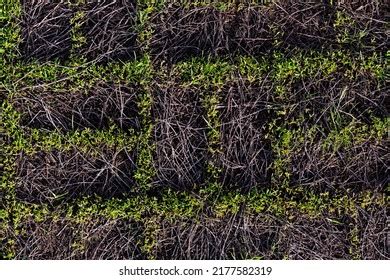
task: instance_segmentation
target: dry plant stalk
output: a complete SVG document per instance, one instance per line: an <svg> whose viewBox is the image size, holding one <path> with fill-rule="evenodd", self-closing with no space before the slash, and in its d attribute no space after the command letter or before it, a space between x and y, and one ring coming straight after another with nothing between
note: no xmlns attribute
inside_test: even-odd
<svg viewBox="0 0 390 280"><path fill-rule="evenodd" d="M360 244L360 254L362 259L371 260L386 260L390 259L390 225L389 208L385 206L383 207L377 207L367 210L359 209L358 223Z"/></svg>
<svg viewBox="0 0 390 280"><path fill-rule="evenodd" d="M370 74L366 73L358 73L353 82L338 72L325 77L321 73L295 81L290 87L288 97L283 102L287 110L285 119L290 120L304 116L303 122L302 126L318 125L322 127L327 134L339 125L353 122L370 124L372 121L372 117L382 118L387 116L389 109L387 105L389 88Z"/></svg>
<svg viewBox="0 0 390 280"><path fill-rule="evenodd" d="M237 12L234 24L235 28L234 35L232 39L233 47L231 51L234 55L250 55L254 56L263 54L272 51L275 36L269 23L271 20L271 9L267 8L262 5L258 6L250 5Z"/></svg>
<svg viewBox="0 0 390 280"><path fill-rule="evenodd" d="M15 259L24 260L47 260L51 259L62 260L72 259L72 244L74 239L73 234L74 228L71 222L65 219L57 221L49 220L39 223L35 222L32 218L28 218L23 222L18 225L20 232L18 235L15 231L15 241L16 254Z"/></svg>
<svg viewBox="0 0 390 280"><path fill-rule="evenodd" d="M362 52L386 52L389 48L390 45L389 40L390 32L388 26L389 19L388 4L386 1L378 0L339 0L337 4L337 10L345 14L349 18L350 24L345 25L343 31L351 40L344 43L346 48L353 50L358 50Z"/></svg>

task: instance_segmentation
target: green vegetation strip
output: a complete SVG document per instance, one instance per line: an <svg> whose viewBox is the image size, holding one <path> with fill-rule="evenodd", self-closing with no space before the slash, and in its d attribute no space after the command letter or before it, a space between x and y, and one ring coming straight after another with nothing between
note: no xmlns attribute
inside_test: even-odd
<svg viewBox="0 0 390 280"><path fill-rule="evenodd" d="M49 216L55 215L73 220L80 221L94 215L100 215L108 219L124 218L139 221L147 220L155 216L162 217L170 222L180 218L197 220L202 217L202 213L211 213L210 217L221 217L231 214L236 214L244 208L243 216L247 215L263 213L288 220L303 215L314 218L326 214L337 217L345 215L354 216L358 208L368 210L376 206L383 207L388 203L388 198L382 193L367 191L358 194L333 197L326 193L318 195L308 192L299 201L283 198L279 190L270 190L262 192L254 192L244 195L237 192L225 193L215 200L213 205L207 204L205 200L188 193L181 193L165 190L160 197L141 195L125 199L104 199L97 197L87 197L76 200L70 204L62 205L56 208L43 204L25 204L17 201L13 210L14 224L18 225L20 221L29 216L38 222Z"/></svg>

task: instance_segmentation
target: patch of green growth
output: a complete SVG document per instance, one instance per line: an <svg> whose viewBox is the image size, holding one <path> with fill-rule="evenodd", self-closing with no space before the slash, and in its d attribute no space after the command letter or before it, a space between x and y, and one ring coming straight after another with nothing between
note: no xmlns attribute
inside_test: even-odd
<svg viewBox="0 0 390 280"><path fill-rule="evenodd" d="M186 83L197 86L210 85L220 86L224 84L233 77L231 76L238 67L226 61L220 59L200 58L192 58L191 60L178 63L173 67L172 71L173 77L179 77L182 83Z"/></svg>
<svg viewBox="0 0 390 280"><path fill-rule="evenodd" d="M319 194L306 190L302 191L299 199L285 198L281 195L281 190L267 190L263 192L256 192L254 191L247 196L245 202L246 206L245 210L247 214L260 213L267 213L280 218L288 218L295 217L298 215L305 215L309 217L317 217L325 214L342 217L344 215L353 215L358 207L362 209L368 209L371 207L385 205L385 195L372 192L363 192L353 197L349 195L344 195L332 196L326 192Z"/></svg>
<svg viewBox="0 0 390 280"><path fill-rule="evenodd" d="M32 62L28 64L24 62L19 61L13 65L12 69L13 71L9 73L10 78L14 79L14 81L18 87L19 84L30 85L35 85L39 82L50 82L55 80L66 72L66 68L62 66L58 63L44 63Z"/></svg>
<svg viewBox="0 0 390 280"><path fill-rule="evenodd" d="M357 22L353 18L353 17L344 11L338 10L336 13L334 24L334 28L337 32L336 37L336 42L342 45L352 45L356 48L360 49L365 48L364 41L369 33L365 29L361 28Z"/></svg>
<svg viewBox="0 0 390 280"><path fill-rule="evenodd" d="M354 27L355 23L355 22L353 18L344 12L343 12L339 10L336 13L336 17L333 25L334 27L338 32L336 39L338 43L342 44L349 43L354 39L349 36L348 28Z"/></svg>
<svg viewBox="0 0 390 280"><path fill-rule="evenodd" d="M220 103L220 93L216 90L208 94L206 93L203 97L203 105L206 111L206 116L208 128L208 141L210 153L213 154L220 152L220 136L221 138L220 132L221 122L218 107Z"/></svg>
<svg viewBox="0 0 390 280"><path fill-rule="evenodd" d="M70 57L71 60L77 59L77 58L80 53L81 48L86 44L87 40L83 33L82 34L82 29L85 22L86 15L84 11L78 10L72 18L70 23L72 27L71 32L71 37L72 45Z"/></svg>
<svg viewBox="0 0 390 280"><path fill-rule="evenodd" d="M372 128L370 130L370 135L373 139L377 139L378 140L383 139L390 138L390 117L387 117L383 119L381 119L374 117L373 120Z"/></svg>
<svg viewBox="0 0 390 280"><path fill-rule="evenodd" d="M320 77L322 78L327 77L341 69L340 63L337 58L333 58L331 54L326 52L310 51L308 52L298 51L291 55L287 55L282 52L274 52L272 56L266 64L270 65L268 68L269 75L274 83L274 94L273 99L281 105L285 104L289 97L290 88L293 82L307 78ZM260 69L266 69L261 63L259 66ZM280 114L287 113L283 110L278 112Z"/></svg>
<svg viewBox="0 0 390 280"><path fill-rule="evenodd" d="M142 140L139 144L137 162L137 169L134 175L135 181L136 179L137 184L141 190L145 191L151 188L152 177L153 178L155 174L155 170L153 164L153 155L152 148L154 147L153 143L152 146L149 141L146 140L148 136L146 134L142 134Z"/></svg>
<svg viewBox="0 0 390 280"><path fill-rule="evenodd" d="M161 199L145 196L137 196L127 199L113 199L107 200L96 197L84 197L72 203L52 209L48 205L40 205L17 203L13 214L14 225L21 225L25 221L31 218L38 222L42 222L48 219L66 219L78 224L86 223L94 217L110 220L123 219L135 221L145 225L145 242L143 250L148 256L153 255L156 243L157 234L160 227L161 221L173 222L183 219L194 221L204 216L204 201L189 194L173 192L168 190L164 194ZM268 190L264 192L257 192L253 191L246 196L236 192L227 193L212 204L206 209L207 215L221 220L235 214L247 217L255 216L259 214L265 214L283 221L292 221L302 216L313 218L324 216L331 218L336 223L345 216L353 218L358 208L364 210L386 205L385 195L372 192L365 192L352 197L345 195L337 197L332 197L328 194L316 195L308 192L301 201L284 199L275 191ZM351 228L357 224L357 220L351 224ZM15 229L16 234L20 233L19 228ZM356 234L350 237L355 239Z"/></svg>
<svg viewBox="0 0 390 280"><path fill-rule="evenodd" d="M19 57L18 48L19 44L21 40L20 35L20 28L16 19L20 17L21 11L21 2L12 0L2 0L2 2L0 5L0 26L2 26L0 30L0 69L1 69L7 64L13 62L15 58ZM0 70L0 77L2 77L7 74Z"/></svg>
<svg viewBox="0 0 390 280"><path fill-rule="evenodd" d="M311 51L308 52L298 51L292 55L288 55L282 52L274 52L271 63L272 64L271 73L274 80L280 84L285 84L303 78L322 77L328 77L332 74L338 72L343 72L345 77L353 79L363 72L368 72L380 80L383 80L386 72L386 61L379 55L375 53L366 56L349 53L345 51L338 50L338 51L327 52ZM260 69L265 67L260 65L259 64Z"/></svg>
<svg viewBox="0 0 390 280"><path fill-rule="evenodd" d="M145 85L145 89L143 93L139 98L138 103L139 113L141 117L141 126L142 128L138 140L138 146L137 150L138 152L137 163L137 169L134 176L138 186L141 190L145 191L151 188L151 183L155 173L153 162L153 153L155 146L152 142L152 137L153 129L154 125L152 115L152 110L153 100L152 87Z"/></svg>
<svg viewBox="0 0 390 280"><path fill-rule="evenodd" d="M288 79L301 77L301 72L300 71L304 68L300 66L302 60L300 58L295 56L287 59L282 53L274 53L273 56L273 72L274 78L278 81L282 81L282 82Z"/></svg>
<svg viewBox="0 0 390 280"><path fill-rule="evenodd" d="M115 64L110 67L106 74L113 80L117 77L120 79L130 82L138 82L144 85L149 85L153 77L154 72L151 60L149 55L144 55L135 61L127 62L123 64Z"/></svg>
<svg viewBox="0 0 390 280"><path fill-rule="evenodd" d="M221 101L220 89L211 85L207 86L206 84L203 95L201 96L202 100L202 106L204 107L206 114L207 131L208 153L208 157L206 169L207 175L206 183L206 187L202 187L201 191L203 195L211 195L217 193L221 188L220 184L218 184L218 180L220 176L221 170L217 165L215 161L216 157L221 153L221 130L220 132L221 124L220 113L218 107Z"/></svg>
<svg viewBox="0 0 390 280"><path fill-rule="evenodd" d="M13 207L15 199L15 173L16 168L15 159L15 151L14 144L21 146L23 145L19 128L17 124L17 118L18 116L6 100L1 104L0 113L0 162L0 224L0 259L11 259L15 256L14 241L10 236L12 232L12 223L11 219L13 212Z"/></svg>
<svg viewBox="0 0 390 280"><path fill-rule="evenodd" d="M221 11L227 11L234 7L238 7L239 3L232 1L207 0L202 0L200 1L187 1L180 3L180 6L186 9L194 8L199 7L213 7ZM172 4L175 2L164 0L137 0L137 4L140 9L144 9L151 8L156 11L160 11ZM265 1L267 4L272 1ZM263 4L264 0L260 3Z"/></svg>
<svg viewBox="0 0 390 280"><path fill-rule="evenodd" d="M4 100L1 106L0 111L1 109L0 120L1 130L3 131L5 136L12 144L12 150L19 150L26 146L28 142L24 138L23 132L19 125L20 114L13 109L12 105L7 101L9 100Z"/></svg>
<svg viewBox="0 0 390 280"><path fill-rule="evenodd" d="M25 137L26 145L19 150L27 154L32 154L38 151L49 151L55 149L61 151L69 151L76 147L83 152L94 152L99 153L100 148L103 146L109 148L123 148L134 149L138 139L135 131L122 132L118 127L113 125L107 130L92 130L88 128L81 130L77 130L66 133L65 134L57 131L51 132L47 132L36 129L31 129Z"/></svg>
<svg viewBox="0 0 390 280"><path fill-rule="evenodd" d="M136 221L142 221L143 218L149 214L154 212L158 208L158 204L157 199L152 197L140 194L129 199L122 200L120 199L113 199L106 201L96 200L100 202L100 205L105 206L98 212L102 215L111 219L123 218L132 219ZM83 214L77 214L80 216L85 216L87 217L91 214L85 211L87 208L82 207L80 208L83 212Z"/></svg>
<svg viewBox="0 0 390 280"><path fill-rule="evenodd" d="M234 193L229 193L222 195L214 202L214 206L212 207L213 211L213 212L216 216L216 217L220 218L229 214L233 214L234 215L238 213L242 205L245 201L246 197L237 192L238 193L232 192Z"/></svg>
<svg viewBox="0 0 390 280"><path fill-rule="evenodd" d="M146 255L148 260L152 260L155 259L156 252L155 252L158 240L158 232L160 228L161 223L159 218L157 217L151 217L147 219L146 219L144 224L145 228L144 233L143 231L144 242L141 246L141 248L142 252Z"/></svg>
<svg viewBox="0 0 390 280"><path fill-rule="evenodd" d="M23 224L22 222L32 218L36 222L42 222L46 220L49 215L52 217L59 216L61 215L59 210L54 211L50 209L47 205L43 204L35 205L37 204L26 204L19 202L15 202L13 212L12 214L15 227L16 234L18 234L18 225Z"/></svg>
<svg viewBox="0 0 390 280"><path fill-rule="evenodd" d="M64 64L58 62L45 63L43 64L35 62L27 64L23 62L18 62L11 66L7 66L9 71L6 80L7 84L11 91L15 92L23 90L30 90L44 86L49 87L54 91L63 89L65 88L71 90L90 88L100 82L129 83L137 83L148 84L151 78L152 72L150 57L146 55L136 60L123 63L119 62L109 63L106 65L99 65L86 63L82 60L75 59Z"/></svg>
<svg viewBox="0 0 390 280"><path fill-rule="evenodd" d="M369 72L380 81L385 81L386 79L386 72L388 76L388 69L386 64L388 59L381 57L378 53L374 53L369 56L361 56L360 58L360 62L362 70Z"/></svg>
<svg viewBox="0 0 390 280"><path fill-rule="evenodd" d="M248 194L242 194L238 192L225 192L216 200L206 201L201 197L194 196L188 193L178 192L166 189L159 198L142 194L126 199L104 199L97 197L85 197L67 205L62 205L55 211L75 219L80 222L97 213L109 219L127 218L139 221L150 216L160 216L166 219L187 218L196 219L200 214L206 202L209 210L219 216L231 213L236 213L241 205L245 202L245 210L247 214L256 213L266 213L282 217L298 209L299 213L311 216L316 216L322 213L331 213L337 215L352 214L356 206L366 209L375 205L382 206L386 205L386 198L384 194L367 191L352 195L332 196L328 193L316 194L306 190L299 200L282 198L280 189L270 189L262 191L254 189ZM29 213L38 219L40 217L52 212L49 206L42 204L37 205L18 203L15 207L15 216L24 217Z"/></svg>
<svg viewBox="0 0 390 280"><path fill-rule="evenodd" d="M274 156L272 167L273 172L272 177L271 184L276 187L285 189L289 184L291 173L291 155L294 148L296 135L299 133L298 131L290 130L287 127L283 127L276 124L276 119L269 123L269 130L276 134L268 136L271 138L272 148Z"/></svg>
<svg viewBox="0 0 390 280"><path fill-rule="evenodd" d="M241 75L247 79L251 83L256 81L262 78L270 72L272 68L269 57L261 57L257 58L248 56L240 56L238 59L238 70Z"/></svg>
<svg viewBox="0 0 390 280"><path fill-rule="evenodd" d="M15 240L11 237L12 231L7 222L1 220L1 217L0 220L0 260L13 260L16 254L15 249Z"/></svg>
<svg viewBox="0 0 390 280"><path fill-rule="evenodd" d="M288 57L284 53L280 52L275 52L273 55L273 62L272 60L273 68L273 76L276 81L284 82L288 80L293 80L316 76L320 74L326 77L335 72L340 68L338 60L332 57L331 53L325 52L312 51L308 52L299 51L295 53L292 56Z"/></svg>
<svg viewBox="0 0 390 280"><path fill-rule="evenodd" d="M149 46L153 33L153 29L150 23L150 20L154 13L158 10L159 10L158 6L142 6L137 8L137 24L136 28L138 45L142 47L141 48L144 53L148 53L149 51Z"/></svg>
<svg viewBox="0 0 390 280"><path fill-rule="evenodd" d="M115 199L104 200L98 197L85 197L76 201L76 202L69 206L71 210L68 211L69 218L73 218L80 222L97 213L100 215L109 219L119 219L117 218L131 219L135 221L142 221L151 216L158 216L168 220L173 220L177 218L196 218L198 214L202 209L203 204L202 201L186 193L179 193L173 192L168 189L159 198L142 194L138 194L130 198L123 199L113 198Z"/></svg>
<svg viewBox="0 0 390 280"><path fill-rule="evenodd" d="M359 229L359 224L355 222L355 223L350 224L349 226L353 228L348 232L348 240L350 244L349 249L349 253L352 259L356 260L360 260L362 259L360 251L361 243L361 241L359 237L360 230Z"/></svg>
<svg viewBox="0 0 390 280"><path fill-rule="evenodd" d="M200 215L203 208L204 202L200 199L190 195L186 193L174 193L170 188L163 194L161 202L161 206L157 205L157 209L155 209L155 214L164 216L164 220L173 221L179 218L185 218L194 220L198 219Z"/></svg>
<svg viewBox="0 0 390 280"><path fill-rule="evenodd" d="M9 151L9 146L3 151L5 154L3 159L2 157L2 173L0 177L0 193L5 197L2 197L0 202L4 203L2 206L5 208L2 210L10 211L12 210L12 206L15 196L14 192L15 186L15 173L16 167L15 162L15 158ZM0 209L1 211L1 206Z"/></svg>
<svg viewBox="0 0 390 280"><path fill-rule="evenodd" d="M170 2L166 0L137 0L136 2L139 10L149 9L160 10L164 8L166 4Z"/></svg>
<svg viewBox="0 0 390 280"><path fill-rule="evenodd" d="M246 195L245 203L246 209L246 211L254 213L260 213L273 212L275 211L270 211L270 207L271 207L278 212L283 210L283 209L279 204L275 203L280 194L279 190L275 189L267 189L261 192L255 189L254 189Z"/></svg>
<svg viewBox="0 0 390 280"><path fill-rule="evenodd" d="M236 8L238 7L238 3L233 1L228 1L208 0L202 0L200 1L193 1L195 2L189 1L185 3L187 3L185 7L187 8L206 7L211 7L215 8L220 11L225 12L231 10L232 8Z"/></svg>
<svg viewBox="0 0 390 280"><path fill-rule="evenodd" d="M381 81L383 81L385 77L386 73L386 60L380 55L376 53L369 55L361 55L363 54L356 55L345 52L340 50L338 51L334 51L330 53L331 59L337 62L339 66L339 71L343 71L344 76L352 80L362 73L370 73Z"/></svg>
<svg viewBox="0 0 390 280"><path fill-rule="evenodd" d="M379 141L384 138L388 135L390 126L390 121L388 117L383 120L374 117L373 121L373 125L369 126L364 124L359 124L355 122L352 122L343 127L338 127L329 133L326 137L321 143L323 151L331 151L335 152L342 148L347 148L353 145L358 145L365 142L369 140L375 141Z"/></svg>

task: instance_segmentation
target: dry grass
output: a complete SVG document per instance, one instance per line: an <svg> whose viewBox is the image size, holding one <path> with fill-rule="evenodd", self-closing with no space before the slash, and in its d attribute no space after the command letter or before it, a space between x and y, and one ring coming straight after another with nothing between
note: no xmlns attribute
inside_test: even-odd
<svg viewBox="0 0 390 280"><path fill-rule="evenodd" d="M272 27L279 35L277 36L280 41L281 47L288 48L292 47L322 49L320 48L326 47L333 43L335 37L335 33L333 29L334 10L330 4L330 1L315 0L307 1L282 0L276 1L272 9L270 18L271 22L269 23Z"/></svg>
<svg viewBox="0 0 390 280"><path fill-rule="evenodd" d="M85 128L101 129L106 128L112 123L124 130L132 128L139 129L139 115L136 101L137 95L137 90L136 86L132 86L104 83L100 83L89 89L73 92L66 90L53 92L49 89L45 87L27 91L14 97L11 101L18 112L21 112L21 125L33 128L37 128L49 130L56 130L64 132Z"/></svg>
<svg viewBox="0 0 390 280"><path fill-rule="evenodd" d="M142 226L133 221L120 219L114 220L109 220L102 218L96 217L92 220L77 224L66 218L48 218L41 222L37 222L30 218L28 218L18 226L19 231L16 237L16 248L17 254L15 259L41 260L48 260L55 259L62 260L77 259L100 260L142 259L143 257L139 244L142 231Z"/></svg>
<svg viewBox="0 0 390 280"><path fill-rule="evenodd" d="M153 16L152 25L154 33L150 43L151 55L157 59L164 59L173 63L192 56L205 55L218 55L225 54L232 50L229 38L232 27L233 14L222 13L214 7L199 7L187 9L177 5L174 5Z"/></svg>
<svg viewBox="0 0 390 280"><path fill-rule="evenodd" d="M204 260L233 259L244 259L257 257L270 258L273 254L273 245L276 240L280 227L277 222L266 216L250 217L242 217L239 215L231 215L222 219L212 218L202 218L198 221L178 221L173 224L163 222L159 233L157 237L158 242L156 259Z"/></svg>
<svg viewBox="0 0 390 280"><path fill-rule="evenodd" d="M285 119L290 120L294 118L302 118L303 126L312 125L318 125L327 133L337 129L339 125L344 125L352 122L357 123L371 124L373 115L378 118L382 118L388 115L389 109L387 105L389 88L385 85L379 82L378 79L367 73L359 73L353 81L343 76L341 72L337 72L325 77L319 73L313 76L298 80L290 85L288 98L283 101L287 111Z"/></svg>
<svg viewBox="0 0 390 280"><path fill-rule="evenodd" d="M163 85L156 85L154 97L153 117L155 121L154 135L155 147L154 163L157 175L153 184L160 186L169 186L181 190L189 189L204 182L206 156L207 152L207 148L206 125L204 117L204 113L200 103L200 96L199 91L194 88L181 87L175 84L167 84Z"/></svg>
<svg viewBox="0 0 390 280"><path fill-rule="evenodd" d="M135 168L134 159L134 154L124 149L107 149L103 147L98 155L93 156L75 149L65 152L55 150L48 152L39 152L31 156L27 156L21 152L17 159L17 163L16 190L17 198L23 201L38 203L48 203L55 204L61 202L68 201L78 197L95 194L107 198L122 196L130 192L134 184L132 176Z"/></svg>
<svg viewBox="0 0 390 280"><path fill-rule="evenodd" d="M329 191L333 193L346 192L352 192L357 193L366 190L376 190L383 191L389 182L389 173L390 167L388 158L390 154L388 148L388 143L384 141L380 143L374 142L369 140L362 143L352 145L337 151L325 151L320 142L315 144L310 140L304 142L300 150L295 153L292 158L292 164L293 168L291 184L295 186L298 185L317 192L322 192Z"/></svg>
<svg viewBox="0 0 390 280"><path fill-rule="evenodd" d="M50 3L46 1L30 0L22 0L22 8L23 8L21 21L22 39L21 48L22 56L27 60L31 60L36 59L40 61L46 61L55 58L60 58L65 59L69 54L71 47L71 28L70 21L73 15L73 11L67 7L67 5L63 3Z"/></svg>
<svg viewBox="0 0 390 280"><path fill-rule="evenodd" d="M360 248L360 252L362 259L371 260L390 260L390 224L389 211L388 207L377 208L366 210L360 209L358 219L358 227L360 230L360 235L359 237L361 241Z"/></svg>
<svg viewBox="0 0 390 280"><path fill-rule="evenodd" d="M299 260L323 260L346 259L350 259L349 251L350 245L348 239L348 232L349 228L345 225L349 221L334 221L331 219L323 217L316 219L311 219L304 217L299 217L295 221L285 223L280 232L278 243L278 253L285 258Z"/></svg>
<svg viewBox="0 0 390 280"><path fill-rule="evenodd" d="M124 61L135 57L137 49L136 44L137 35L135 26L136 22L136 1L121 0L119 1L105 1L93 2L89 1L85 6L86 20L83 26L83 33L87 40L85 47L81 51L86 57L97 62L101 61L106 62L116 60L120 60Z"/></svg>
<svg viewBox="0 0 390 280"><path fill-rule="evenodd" d="M237 77L237 81L224 86L221 93L223 102L220 106L221 126L220 131L222 147L221 148L221 154L218 160L218 164L222 170L222 174L221 183L227 186L232 186L239 187L243 190L248 191L253 187L269 186L271 174L269 170L272 158L271 144L269 140L265 139L267 122L272 118L267 108L269 101L269 96L272 91L272 87L266 78L258 85L251 84Z"/></svg>

